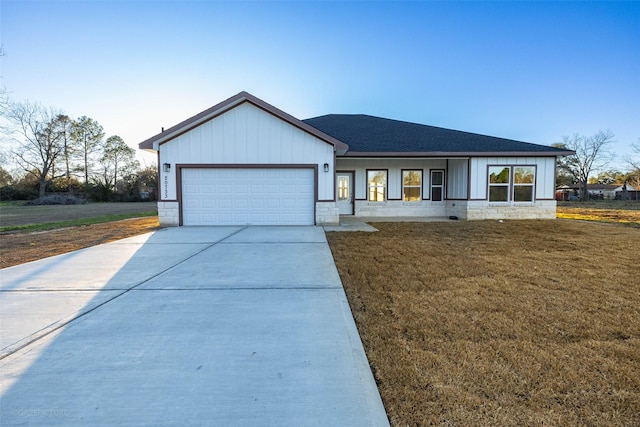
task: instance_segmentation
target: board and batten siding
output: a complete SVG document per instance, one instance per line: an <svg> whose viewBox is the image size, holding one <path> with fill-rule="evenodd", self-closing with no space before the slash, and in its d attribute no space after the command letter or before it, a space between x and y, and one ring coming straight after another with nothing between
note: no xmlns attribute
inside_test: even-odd
<svg viewBox="0 0 640 427"><path fill-rule="evenodd" d="M554 199L555 193L554 182L555 184L555 157L479 157L470 159L470 200L487 200L488 178L488 165L497 165L514 166L521 165L536 166L535 198L538 200L550 199Z"/></svg>
<svg viewBox="0 0 640 427"><path fill-rule="evenodd" d="M446 181L448 184L446 187L446 191L447 199L459 199L466 200L468 196L468 173L469 159L449 159L448 162L447 177Z"/></svg>
<svg viewBox="0 0 640 427"><path fill-rule="evenodd" d="M402 170L415 169L423 171L422 191L423 197L429 194L430 176L429 170L445 170L447 165L446 159L360 159L338 158L336 168L339 171L355 171L355 198L358 200L367 200L367 170L383 169L388 170L387 179L387 197L391 200L398 200L402 199Z"/></svg>
<svg viewBox="0 0 640 427"><path fill-rule="evenodd" d="M334 199L333 178L334 150L333 146L265 111L249 103L243 103L159 146L161 163L170 163L172 167L170 173L165 173L160 165L160 194L163 200L175 200L177 196L175 164L230 164L234 165L251 164L277 165L282 164L318 165L318 200L330 200ZM331 171L327 174L323 171L323 163L329 163Z"/></svg>

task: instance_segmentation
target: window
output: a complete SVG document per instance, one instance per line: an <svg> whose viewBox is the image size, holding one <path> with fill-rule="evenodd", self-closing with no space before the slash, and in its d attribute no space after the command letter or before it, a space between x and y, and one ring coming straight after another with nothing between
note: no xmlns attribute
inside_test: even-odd
<svg viewBox="0 0 640 427"><path fill-rule="evenodd" d="M338 176L338 201L345 201L349 200L350 196L349 191L349 176Z"/></svg>
<svg viewBox="0 0 640 427"><path fill-rule="evenodd" d="M367 172L368 178L368 194L369 192L368 200L374 202L386 201L387 174L387 170L370 170Z"/></svg>
<svg viewBox="0 0 640 427"><path fill-rule="evenodd" d="M443 201L444 187L444 171L437 171L433 170L435 171L431 171L431 201Z"/></svg>
<svg viewBox="0 0 640 427"><path fill-rule="evenodd" d="M535 166L489 166L489 202L534 202Z"/></svg>
<svg viewBox="0 0 640 427"><path fill-rule="evenodd" d="M403 170L403 201L408 202L420 201L421 199L422 171L418 170Z"/></svg>
<svg viewBox="0 0 640 427"><path fill-rule="evenodd" d="M519 167L514 167L514 189L513 196L515 202L532 202L534 198L535 169L531 166Z"/></svg>
<svg viewBox="0 0 640 427"><path fill-rule="evenodd" d="M509 202L510 173L510 167L496 166L491 166L489 169L489 202Z"/></svg>

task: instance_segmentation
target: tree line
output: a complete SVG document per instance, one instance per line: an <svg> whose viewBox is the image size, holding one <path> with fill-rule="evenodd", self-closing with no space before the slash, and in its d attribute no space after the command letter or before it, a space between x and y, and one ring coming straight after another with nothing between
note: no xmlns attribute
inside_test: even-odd
<svg viewBox="0 0 640 427"><path fill-rule="evenodd" d="M611 130L601 131L590 136L586 136L576 133L570 136L564 136L561 141L551 145L556 147L574 151L575 154L559 158L557 163L556 186L571 185L578 185L580 189L580 200L589 200L588 184L628 184L640 190L640 138L636 144L631 144L635 157L626 158L625 161L629 168L626 172L610 169L606 169L615 156L610 146L615 142L615 135Z"/></svg>
<svg viewBox="0 0 640 427"><path fill-rule="evenodd" d="M10 149L2 154L4 158L0 167L1 198L28 198L32 195L41 198L52 192L63 192L84 197L94 201L129 201L154 198L157 185L157 171L155 165L143 168L135 158L135 150L127 145L119 135L106 136L103 127L94 119L84 116L74 119L59 110L28 101L16 102L5 99L0 104L0 114L3 119L2 134L9 144ZM5 166L10 155L19 172L12 174Z"/></svg>

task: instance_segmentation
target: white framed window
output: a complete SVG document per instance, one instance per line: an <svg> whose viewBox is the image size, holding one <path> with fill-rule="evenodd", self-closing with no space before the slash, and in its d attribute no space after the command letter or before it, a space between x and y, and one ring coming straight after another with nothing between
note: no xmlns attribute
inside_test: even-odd
<svg viewBox="0 0 640 427"><path fill-rule="evenodd" d="M531 166L513 166L513 198L514 202L533 202L534 198L535 172L535 167Z"/></svg>
<svg viewBox="0 0 640 427"><path fill-rule="evenodd" d="M387 180L387 170L367 170L368 192L368 201L373 202L382 202L386 200Z"/></svg>
<svg viewBox="0 0 640 427"><path fill-rule="evenodd" d="M421 201L422 177L422 170L402 170L403 178L403 202L417 202Z"/></svg>
<svg viewBox="0 0 640 427"><path fill-rule="evenodd" d="M489 202L509 202L509 196L511 168L508 166L489 166Z"/></svg>
<svg viewBox="0 0 640 427"><path fill-rule="evenodd" d="M439 202L443 201L444 193L444 170L431 170L431 178L430 185L431 189L430 193L432 202Z"/></svg>
<svg viewBox="0 0 640 427"><path fill-rule="evenodd" d="M490 202L501 202L530 203L534 201L535 196L535 176L536 170L535 166L510 166L489 166L488 171L488 198Z"/></svg>

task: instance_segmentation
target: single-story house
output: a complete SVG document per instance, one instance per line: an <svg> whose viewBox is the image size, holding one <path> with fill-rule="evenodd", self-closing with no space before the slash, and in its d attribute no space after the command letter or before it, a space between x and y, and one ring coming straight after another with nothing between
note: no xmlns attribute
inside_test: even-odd
<svg viewBox="0 0 640 427"><path fill-rule="evenodd" d="M594 198L599 198L607 200L615 199L618 193L622 193L624 191L635 191L636 188L628 184L587 184L587 190L590 196Z"/></svg>
<svg viewBox="0 0 640 427"><path fill-rule="evenodd" d="M607 200L620 199L625 191L634 193L638 190L633 186L627 183L623 184L587 184L587 191L591 199L602 199ZM559 187L556 191L556 198L558 201L575 199L576 201L579 197L580 185L575 184L573 185L567 185Z"/></svg>
<svg viewBox="0 0 640 427"><path fill-rule="evenodd" d="M246 92L242 92L140 143L141 149L157 153L159 169L158 210L161 225L313 224L337 225L342 214L366 217L445 217L454 216L463 219L555 218L556 202L554 198L556 159L574 152L547 146L365 115L333 114L300 120Z"/></svg>

